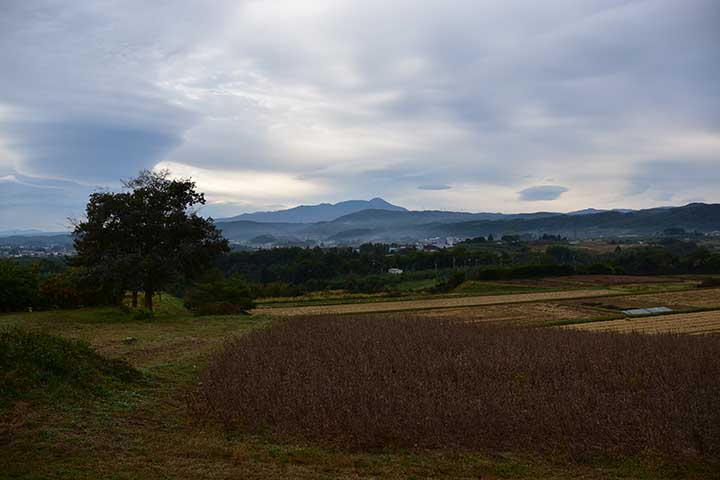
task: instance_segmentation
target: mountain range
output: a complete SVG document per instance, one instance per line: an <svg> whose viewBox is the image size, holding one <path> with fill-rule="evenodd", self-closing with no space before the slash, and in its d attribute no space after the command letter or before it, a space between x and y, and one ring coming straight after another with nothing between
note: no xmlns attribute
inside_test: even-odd
<svg viewBox="0 0 720 480"><path fill-rule="evenodd" d="M640 210L615 209L611 210L586 209L568 213L544 212L509 214L484 212L476 213L432 210L412 211L377 198L368 201L354 200L332 204L307 205L279 211L248 213L229 218L215 220L217 225L228 240L254 245L293 243L318 243L355 245L366 242L414 242L440 237L470 238L492 234L497 237L508 234L552 234L575 238L586 238L628 235L654 235L670 228L681 228L687 231L713 232L720 231L720 204L695 203L680 207L662 207ZM0 245L72 245L70 234L52 234L40 232L7 232L17 234L0 238Z"/></svg>
<svg viewBox="0 0 720 480"><path fill-rule="evenodd" d="M412 211L393 205L381 199L370 200L384 208L366 208L328 220L308 222L300 221L309 218L318 218L313 209L319 208L325 218L329 218L332 205L306 206L284 211L249 214L217 221L227 239L256 243L266 243L270 240L282 241L318 241L354 244L371 241L382 242L408 242L437 237L452 237L465 238L479 236L513 234L558 234L573 238L582 238L621 235L650 235L660 233L669 228L682 228L689 231L710 232L720 230L720 204L695 203L680 207L663 207L641 210L607 210L589 209L566 213L542 212L521 214L475 213L430 210ZM286 221L266 221L276 218ZM363 203L352 203L359 206Z"/></svg>

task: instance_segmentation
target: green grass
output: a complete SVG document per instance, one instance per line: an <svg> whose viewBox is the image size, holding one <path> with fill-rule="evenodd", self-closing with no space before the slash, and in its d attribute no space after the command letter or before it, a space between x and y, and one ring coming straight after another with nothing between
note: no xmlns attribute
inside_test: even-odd
<svg viewBox="0 0 720 480"><path fill-rule="evenodd" d="M428 279L408 280L399 283L396 288L401 291L416 291L431 288L437 285L437 280L433 278Z"/></svg>
<svg viewBox="0 0 720 480"><path fill-rule="evenodd" d="M482 281L468 280L459 285L453 292L457 293L479 295L495 295L521 293L529 293L549 291L563 289L558 287L552 288L547 288L525 285L511 284Z"/></svg>
<svg viewBox="0 0 720 480"><path fill-rule="evenodd" d="M68 398L86 395L103 394L113 384L139 382L143 375L124 361L106 358L100 355L85 342L68 339L46 333L34 332L16 328L0 332L0 408L6 407L14 400L30 399L59 401Z"/></svg>
<svg viewBox="0 0 720 480"><path fill-rule="evenodd" d="M144 381L132 383L104 381L104 394L63 397L61 402L37 401L31 398L11 401L11 405L0 412L0 478L31 479L121 479L328 478L483 478L630 479L711 478L718 475L717 466L698 464L668 464L651 456L617 461L595 460L577 464L562 458L535 458L504 452L454 452L432 451L348 452L322 448L306 444L278 444L267 439L235 433L199 423L187 412L185 396L212 353L221 347L224 338L270 327L275 320L268 316L239 316L193 317L163 295L163 306L154 318L137 319L127 310L104 308L0 315L0 329L17 328L86 341L104 357L124 360L143 373Z"/></svg>
<svg viewBox="0 0 720 480"><path fill-rule="evenodd" d="M612 289L624 294L634 294L657 293L682 291L689 290L693 290L697 288L696 284L688 282L684 282L680 283L657 283L635 284L619 285L609 286L608 288Z"/></svg>

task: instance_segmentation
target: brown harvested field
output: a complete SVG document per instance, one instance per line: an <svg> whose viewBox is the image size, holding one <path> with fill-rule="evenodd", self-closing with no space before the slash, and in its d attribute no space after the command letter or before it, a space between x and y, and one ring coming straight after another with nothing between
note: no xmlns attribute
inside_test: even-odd
<svg viewBox="0 0 720 480"><path fill-rule="evenodd" d="M616 293L611 290L573 290L569 291L560 291L533 293L498 295L473 296L453 298L440 298L421 300L347 304L314 306L280 307L276 308L268 307L255 309L254 313L265 313L284 316L311 315L344 314L384 312L471 307L475 306L558 300L605 296Z"/></svg>
<svg viewBox="0 0 720 480"><path fill-rule="evenodd" d="M593 303L597 302L618 307L619 309L646 308L659 306L663 306L675 309L700 308L720 308L720 288L710 288L708 289L699 289L648 294L618 296L606 299L599 299L588 302L571 302L574 304L587 304L587 306L594 306Z"/></svg>
<svg viewBox="0 0 720 480"><path fill-rule="evenodd" d="M214 356L188 400L193 415L210 423L280 439L304 441L342 449L439 449L567 455L572 458L617 457L653 452L667 459L720 459L720 412L716 404L720 392L719 371L720 337L695 337L672 335L626 335L551 329L527 329L471 324L432 318L403 318L399 314L396 320L367 316L293 318L233 340Z"/></svg>
<svg viewBox="0 0 720 480"><path fill-rule="evenodd" d="M720 310L711 311L633 318L580 324L563 327L588 331L606 331L652 333L679 333L696 335L705 334L720 334Z"/></svg>
<svg viewBox="0 0 720 480"><path fill-rule="evenodd" d="M578 305L570 305L548 302L539 302L535 303L524 303L481 306L481 308L467 307L416 312L414 316L461 320L473 323L504 324L518 326L540 326L570 320L584 320L600 316L605 313L594 308Z"/></svg>

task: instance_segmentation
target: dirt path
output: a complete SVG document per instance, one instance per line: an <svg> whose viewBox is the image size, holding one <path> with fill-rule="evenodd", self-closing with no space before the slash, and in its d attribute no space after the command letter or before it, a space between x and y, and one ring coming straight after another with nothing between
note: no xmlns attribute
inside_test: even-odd
<svg viewBox="0 0 720 480"><path fill-rule="evenodd" d="M561 300L612 295L618 292L611 290L575 290L517 294L476 296L466 297L402 301L312 306L280 307L275 308L269 307L255 309L254 313L265 313L284 316L333 314L343 314L419 310L463 307L554 300Z"/></svg>

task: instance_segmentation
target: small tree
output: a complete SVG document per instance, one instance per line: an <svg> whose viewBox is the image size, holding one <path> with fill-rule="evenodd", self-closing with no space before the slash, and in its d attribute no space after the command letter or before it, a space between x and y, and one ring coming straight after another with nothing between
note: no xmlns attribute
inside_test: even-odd
<svg viewBox="0 0 720 480"><path fill-rule="evenodd" d="M214 280L196 285L187 292L185 298L184 306L198 314L232 314L245 313L254 307L253 295L248 285L239 277L236 276L226 280Z"/></svg>
<svg viewBox="0 0 720 480"><path fill-rule="evenodd" d="M229 250L228 244L211 220L199 217L193 207L205 203L204 195L196 191L195 183L189 179L171 179L168 171L155 172L143 171L138 177L123 183L127 191L119 193L99 192L91 194L86 210L87 220L75 225L75 246L77 254L72 263L90 268L97 280L114 294L117 300L122 299L126 290L131 290L135 297L138 290L143 290L147 309L153 310L153 295L178 278L194 278L207 267L214 257Z"/></svg>

